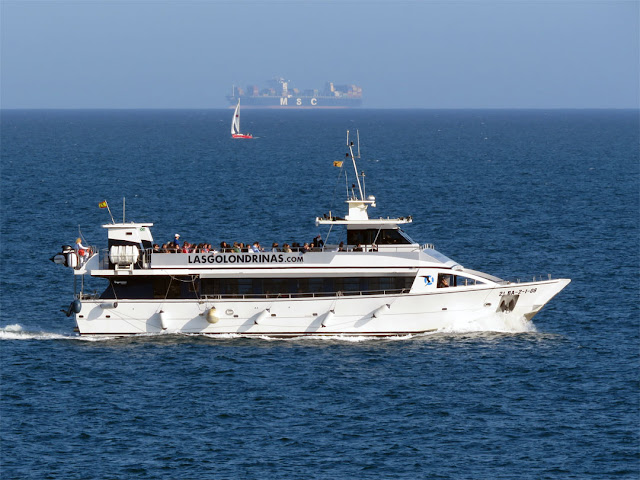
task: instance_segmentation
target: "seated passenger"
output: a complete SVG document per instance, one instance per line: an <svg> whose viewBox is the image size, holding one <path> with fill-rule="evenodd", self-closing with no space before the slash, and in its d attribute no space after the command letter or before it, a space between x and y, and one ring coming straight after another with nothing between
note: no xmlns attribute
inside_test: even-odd
<svg viewBox="0 0 640 480"><path fill-rule="evenodd" d="M344 242L341 241L339 245L338 246L338 250L339 252L343 252L347 250L345 249L344 245Z"/></svg>
<svg viewBox="0 0 640 480"><path fill-rule="evenodd" d="M276 242L275 241L272 245L272 252L278 252L280 251L279 246L280 245Z"/></svg>
<svg viewBox="0 0 640 480"><path fill-rule="evenodd" d="M363 250L363 248L361 244L359 242L356 247L352 250L355 252L362 252Z"/></svg>
<svg viewBox="0 0 640 480"><path fill-rule="evenodd" d="M445 288L449 287L449 284L448 277L449 276L440 274L439 277L437 288Z"/></svg>
<svg viewBox="0 0 640 480"><path fill-rule="evenodd" d="M285 243L283 246L283 252L288 253L292 253L292 250L288 243Z"/></svg>

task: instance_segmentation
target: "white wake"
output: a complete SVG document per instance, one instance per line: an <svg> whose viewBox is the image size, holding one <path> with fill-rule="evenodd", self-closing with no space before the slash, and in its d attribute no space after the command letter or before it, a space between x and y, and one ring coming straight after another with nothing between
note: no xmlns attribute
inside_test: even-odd
<svg viewBox="0 0 640 480"><path fill-rule="evenodd" d="M491 316L480 319L464 320L456 320L450 325L438 330L438 333L460 333L464 334L469 333L524 333L537 332L535 325L530 321L523 317L515 318L511 315L496 312Z"/></svg>

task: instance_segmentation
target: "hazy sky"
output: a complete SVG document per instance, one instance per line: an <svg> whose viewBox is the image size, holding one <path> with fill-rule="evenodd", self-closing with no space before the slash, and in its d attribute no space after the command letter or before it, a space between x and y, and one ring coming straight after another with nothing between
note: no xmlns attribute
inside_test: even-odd
<svg viewBox="0 0 640 480"><path fill-rule="evenodd" d="M236 0L184 1L56 1L2 0L0 14L1 66L0 100L2 108L223 108L233 85L261 84L275 76L284 76L300 88L322 88L325 82L354 83L364 87L364 106L375 108L639 108L639 1L521 1L419 1L415 0L251 1Z"/></svg>

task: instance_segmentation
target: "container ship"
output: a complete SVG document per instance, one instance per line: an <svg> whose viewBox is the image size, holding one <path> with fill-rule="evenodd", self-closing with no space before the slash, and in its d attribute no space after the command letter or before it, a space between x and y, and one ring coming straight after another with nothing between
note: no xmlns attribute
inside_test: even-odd
<svg viewBox="0 0 640 480"><path fill-rule="evenodd" d="M353 84L343 85L337 85L331 82L327 82L323 90L317 89L303 90L293 87L289 81L282 78L275 78L268 83L267 87L261 88L256 85L251 85L244 89L233 85L232 95L226 96L230 106L235 106L240 99L243 107L252 108L349 108L362 106L362 87Z"/></svg>

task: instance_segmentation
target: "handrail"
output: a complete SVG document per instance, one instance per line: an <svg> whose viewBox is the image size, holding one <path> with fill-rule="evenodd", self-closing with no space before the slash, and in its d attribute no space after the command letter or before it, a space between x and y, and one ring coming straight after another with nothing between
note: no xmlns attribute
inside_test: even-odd
<svg viewBox="0 0 640 480"><path fill-rule="evenodd" d="M533 281L531 282L541 281L539 282L552 280L552 274L541 274L539 275L533 275L531 280L526 280L528 279L521 280L521 278L515 278L505 279L499 283L505 285L512 284L529 283L527 282Z"/></svg>
<svg viewBox="0 0 640 480"><path fill-rule="evenodd" d="M433 244L427 244L416 247L415 244L361 244L362 250L356 250L357 245L344 245L344 250L338 250L340 245L334 244L318 247L314 247L309 249L306 253L315 252L344 253L377 253L381 249L386 252L414 250L421 250L425 248L434 248ZM177 253L184 253L182 252L155 252L149 248L144 250L145 263L150 263L151 255L154 253L164 254ZM221 252L216 250L215 252L188 252L191 253L212 253L216 254L225 253L236 253L238 252L226 251ZM291 247L292 253L304 252L303 247ZM266 248L263 252L268 253L273 251ZM241 251L240 253L253 253L251 252ZM283 250L279 249L275 252L283 252Z"/></svg>
<svg viewBox="0 0 640 480"><path fill-rule="evenodd" d="M206 294L200 295L200 299L209 300L232 299L281 299L304 298L332 297L351 296L380 295L388 295L409 293L410 289L402 288L404 289L356 291L321 292L295 293L263 294Z"/></svg>

